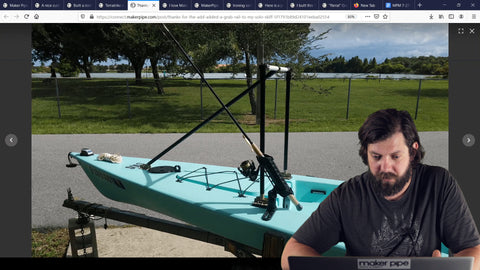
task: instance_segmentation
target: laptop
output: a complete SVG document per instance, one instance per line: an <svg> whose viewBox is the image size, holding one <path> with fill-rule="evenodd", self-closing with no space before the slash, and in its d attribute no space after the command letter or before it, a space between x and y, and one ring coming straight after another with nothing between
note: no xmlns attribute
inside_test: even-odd
<svg viewBox="0 0 480 270"><path fill-rule="evenodd" d="M430 270L472 270L473 264L473 257L302 257L292 256L288 258L290 267L291 270L345 270L367 270L390 269Z"/></svg>

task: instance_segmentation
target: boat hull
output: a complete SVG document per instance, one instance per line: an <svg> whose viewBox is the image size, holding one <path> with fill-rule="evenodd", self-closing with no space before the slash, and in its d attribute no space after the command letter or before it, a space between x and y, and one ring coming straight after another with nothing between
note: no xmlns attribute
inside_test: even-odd
<svg viewBox="0 0 480 270"><path fill-rule="evenodd" d="M263 240L266 233L287 239L297 230L318 206L321 201L343 181L295 175L286 181L303 207L300 211L287 199L277 195L276 202L277 209L271 219L267 221L261 219L266 209L251 204L260 194L259 182L254 182L240 174L236 168L192 163L158 160L151 166L180 166L180 172L153 173L140 169L138 165L147 163L149 159L130 157L122 157L122 163L114 163L98 160L98 155L82 156L78 153L68 154L77 160L90 180L103 196L113 200L139 206L165 214L226 238L259 250L263 249ZM339 243L325 254L338 257L345 255L345 248L343 243ZM265 193L274 188L266 177L265 184Z"/></svg>

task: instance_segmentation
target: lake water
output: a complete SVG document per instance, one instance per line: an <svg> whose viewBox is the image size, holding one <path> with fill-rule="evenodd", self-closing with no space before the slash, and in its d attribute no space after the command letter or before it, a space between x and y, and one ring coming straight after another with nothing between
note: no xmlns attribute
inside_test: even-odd
<svg viewBox="0 0 480 270"><path fill-rule="evenodd" d="M403 74L389 74L367 73L305 73L305 75L315 78L347 78L360 79L369 77L399 79L424 79L434 77L433 75ZM246 73L205 73L204 76L207 79L246 79ZM124 79L135 79L135 73L91 73L91 78L101 78ZM199 74L191 74L161 73L158 75L165 77L182 77L186 79L200 79ZM32 73L32 78L50 78L50 73ZM142 73L142 78L153 78L152 73ZM279 78L283 78L283 74L279 73L272 76L272 79ZM86 78L85 73L80 73L77 78ZM62 78L60 74L57 74L58 78ZM252 78L256 79L256 74L254 74Z"/></svg>

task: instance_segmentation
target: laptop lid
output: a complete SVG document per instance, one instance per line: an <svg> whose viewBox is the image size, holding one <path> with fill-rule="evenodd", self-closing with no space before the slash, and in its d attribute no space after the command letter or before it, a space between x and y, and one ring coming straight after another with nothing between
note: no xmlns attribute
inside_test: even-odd
<svg viewBox="0 0 480 270"><path fill-rule="evenodd" d="M291 270L325 270L333 269L338 270L359 270L396 269L425 270L472 270L473 264L473 257L387 257L300 257L292 256L288 258L290 267Z"/></svg>

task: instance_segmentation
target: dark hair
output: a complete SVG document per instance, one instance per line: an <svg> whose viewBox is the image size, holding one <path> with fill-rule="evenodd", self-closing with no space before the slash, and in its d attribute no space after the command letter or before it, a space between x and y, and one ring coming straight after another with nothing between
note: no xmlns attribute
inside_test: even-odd
<svg viewBox="0 0 480 270"><path fill-rule="evenodd" d="M361 146L359 152L364 164L368 165L367 149L369 144L378 142L387 139L395 133L400 131L404 136L407 147L408 145L410 156L413 156L412 167L421 162L425 154L423 147L420 143L420 141L416 127L410 115L407 111L399 111L395 109L386 109L384 110L380 110L371 114L359 129L358 136ZM413 148L414 141L418 143L418 149Z"/></svg>

